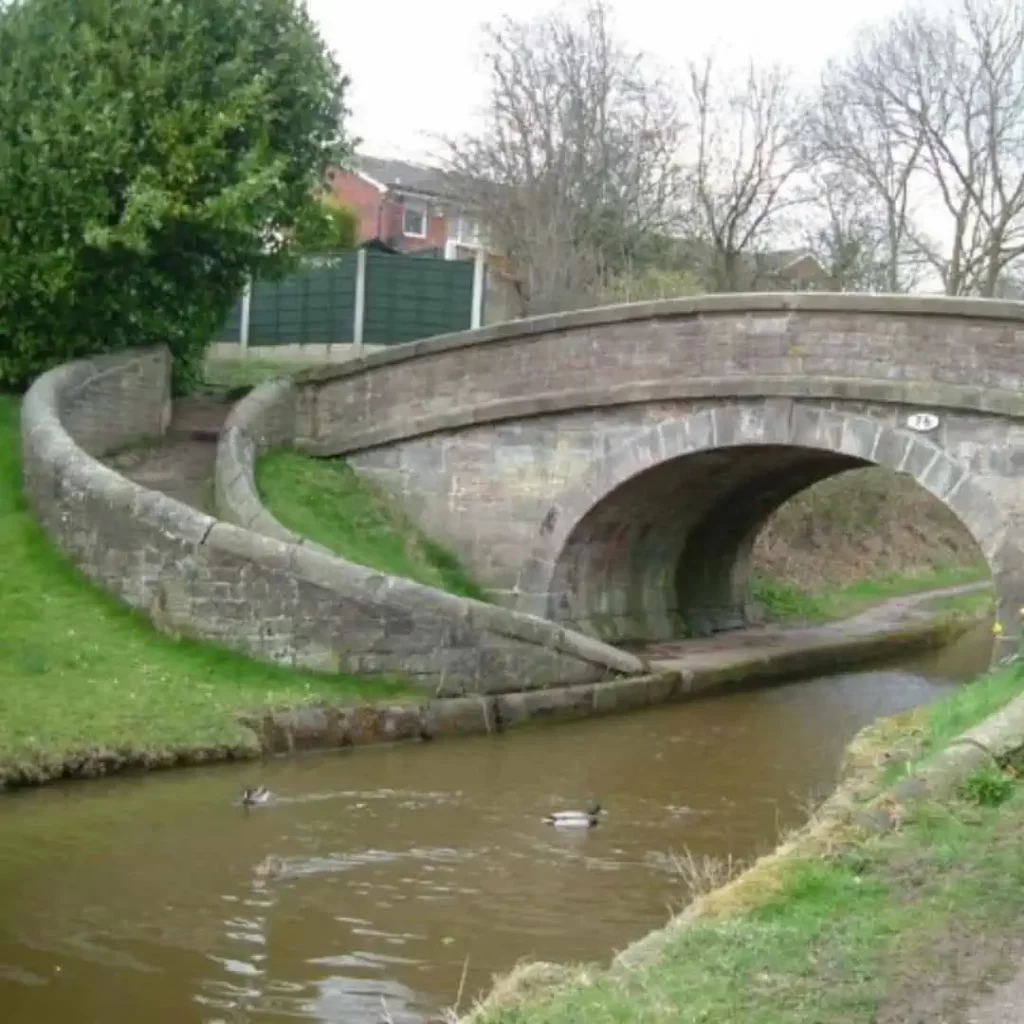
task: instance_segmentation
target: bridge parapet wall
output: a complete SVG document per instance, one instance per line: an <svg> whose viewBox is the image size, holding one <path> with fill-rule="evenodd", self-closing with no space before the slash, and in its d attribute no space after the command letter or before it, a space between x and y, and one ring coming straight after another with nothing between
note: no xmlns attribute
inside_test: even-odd
<svg viewBox="0 0 1024 1024"><path fill-rule="evenodd" d="M1024 595L1024 559L1017 522L1024 522L1024 304L928 297L809 294L711 296L578 312L512 323L401 347L348 365L299 376L295 437L300 447L317 455L347 455L361 473L375 477L426 530L458 551L478 578L502 601L547 615L563 589L542 587L585 509L578 506L580 481L590 480L587 497L596 504L606 490L621 485L624 464L638 473L651 466L662 435L709 412L712 435L687 451L735 447L751 421L803 415L853 423L862 437L884 422L886 440L911 453L891 461L868 449L851 456L923 477L926 470L940 500L946 500L959 475L971 474L958 493L971 509L954 508L974 532L997 574L1004 610ZM935 430L915 434L906 427L909 413L934 412L940 420ZM814 445L843 455L842 444L823 429ZM611 557L620 523L608 523L604 542ZM793 432L776 444L795 445ZM654 496L635 494L641 507Z"/></svg>

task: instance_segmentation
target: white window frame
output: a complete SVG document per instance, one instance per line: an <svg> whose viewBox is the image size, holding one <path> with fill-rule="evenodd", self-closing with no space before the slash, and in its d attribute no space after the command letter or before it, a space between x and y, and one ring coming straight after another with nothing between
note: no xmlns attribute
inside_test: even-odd
<svg viewBox="0 0 1024 1024"><path fill-rule="evenodd" d="M429 222L429 212L427 203L416 199L405 198L403 202L403 208L402 233L404 237L419 239L424 239L427 237ZM422 218L422 232L409 231L407 217L410 210L420 214Z"/></svg>
<svg viewBox="0 0 1024 1024"><path fill-rule="evenodd" d="M477 248L482 247L484 234L482 224L479 218L471 214L460 214L454 220L454 232L449 234L449 239L459 246L470 248ZM476 226L475 236L470 236L464 231L465 225L470 222Z"/></svg>

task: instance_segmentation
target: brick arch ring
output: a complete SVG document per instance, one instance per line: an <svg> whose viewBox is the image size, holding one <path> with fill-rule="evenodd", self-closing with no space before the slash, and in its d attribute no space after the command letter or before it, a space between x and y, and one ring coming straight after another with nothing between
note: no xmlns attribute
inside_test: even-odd
<svg viewBox="0 0 1024 1024"><path fill-rule="evenodd" d="M629 532L629 515L644 515L636 494L617 511L602 512L616 494L625 494L632 483L662 466L704 465L702 472L723 474L721 460L715 469L707 469L709 457L737 457L736 449L759 451L790 449L791 465L782 487L767 484L764 472L740 504L751 507L742 532L731 537L732 552L712 570L722 578L707 584L721 600L723 587L747 586L747 579L731 567L744 544L749 548L771 514L792 495L823 478L857 466L876 465L909 475L953 512L969 532L988 561L999 590L999 571L1014 567L1001 565L1009 518L968 467L929 438L900 427L894 421L790 399L773 399L722 404L677 416L645 431L591 461L568 491L552 504L538 522L534 544L518 576L515 607L613 640L630 638L622 626L596 627L594 622L583 621L566 594L567 587L586 590L590 573L587 615L600 605L609 621L636 615L632 609L612 607L603 595L595 594L602 580L571 553L583 543L584 524L601 521L600 571L607 580L615 556L614 546ZM632 567L626 586L634 592L670 587L685 537L673 547L648 548L650 566ZM645 638L674 635L663 608L648 617ZM799 471L800 459L811 470Z"/></svg>

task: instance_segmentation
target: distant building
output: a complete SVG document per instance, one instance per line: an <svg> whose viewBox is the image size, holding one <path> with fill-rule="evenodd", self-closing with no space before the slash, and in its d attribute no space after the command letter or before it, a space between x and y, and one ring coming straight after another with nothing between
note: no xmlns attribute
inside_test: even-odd
<svg viewBox="0 0 1024 1024"><path fill-rule="evenodd" d="M471 200L472 188L466 178L440 169L406 161L357 156L349 170L333 169L328 176L329 187L334 197L357 211L359 218L359 242L377 238L399 251L409 253L434 250L448 260L474 258L477 249L485 246L485 231Z"/></svg>

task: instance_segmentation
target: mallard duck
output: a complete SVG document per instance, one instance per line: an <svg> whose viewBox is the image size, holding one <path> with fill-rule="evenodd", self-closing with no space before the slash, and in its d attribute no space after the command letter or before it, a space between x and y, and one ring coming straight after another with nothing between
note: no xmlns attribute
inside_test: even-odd
<svg viewBox="0 0 1024 1024"><path fill-rule="evenodd" d="M264 786L244 788L241 795L241 804L246 807L250 806L266 804L270 802L273 798L273 794Z"/></svg>
<svg viewBox="0 0 1024 1024"><path fill-rule="evenodd" d="M586 811L566 811L554 812L543 819L544 823L563 828L588 828L596 826L603 811L600 804L596 801L591 803Z"/></svg>

